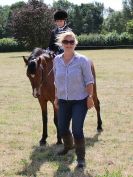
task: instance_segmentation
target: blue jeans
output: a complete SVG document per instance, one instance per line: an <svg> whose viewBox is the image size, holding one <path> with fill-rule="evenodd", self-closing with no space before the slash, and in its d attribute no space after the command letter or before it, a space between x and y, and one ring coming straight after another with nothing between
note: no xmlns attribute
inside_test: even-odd
<svg viewBox="0 0 133 177"><path fill-rule="evenodd" d="M82 100L63 100L59 99L59 103L58 118L58 124L61 137L62 136L66 135L66 134L70 133L70 122L72 118L72 129L73 137L76 139L80 139L84 138L83 127L86 114L88 109L87 108L87 100L86 98Z"/></svg>

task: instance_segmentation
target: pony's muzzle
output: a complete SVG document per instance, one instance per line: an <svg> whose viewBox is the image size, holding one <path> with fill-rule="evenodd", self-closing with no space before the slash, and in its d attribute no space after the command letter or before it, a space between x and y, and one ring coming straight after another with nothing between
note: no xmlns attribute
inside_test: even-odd
<svg viewBox="0 0 133 177"><path fill-rule="evenodd" d="M34 90L33 88L33 95L36 99L37 98L40 96L40 90L37 91L36 87Z"/></svg>

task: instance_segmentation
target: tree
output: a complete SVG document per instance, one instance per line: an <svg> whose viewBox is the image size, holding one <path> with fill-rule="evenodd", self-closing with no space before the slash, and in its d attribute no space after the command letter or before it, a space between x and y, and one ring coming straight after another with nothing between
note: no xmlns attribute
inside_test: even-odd
<svg viewBox="0 0 133 177"><path fill-rule="evenodd" d="M124 18L127 20L129 20L133 18L133 0L123 0L123 10Z"/></svg>
<svg viewBox="0 0 133 177"><path fill-rule="evenodd" d="M77 7L78 11L76 10L74 10L75 16L73 19L75 28L76 31L76 28L79 32L77 33L89 33L87 34L92 33L98 33L100 32L103 20L103 11L104 9L103 4L99 3L91 3L87 4L80 4L82 5ZM78 25L76 25L75 21L76 21ZM80 16L80 18L77 17Z"/></svg>
<svg viewBox="0 0 133 177"><path fill-rule="evenodd" d="M74 4L70 2L67 0L57 0L59 1L54 1L53 3L53 7L56 9L63 9L67 11L68 12L72 10L74 5Z"/></svg>
<svg viewBox="0 0 133 177"><path fill-rule="evenodd" d="M84 28L84 27L83 25L83 29L86 29L86 30L82 32L84 33L99 33L101 30L102 25L103 21L103 12L104 8L103 4L99 3L95 2L97 3L81 4L81 9L83 16L84 24L88 27Z"/></svg>
<svg viewBox="0 0 133 177"><path fill-rule="evenodd" d="M19 11L22 7L26 5L26 3L22 1L15 3L10 6L9 14L7 19L6 30L6 36L11 37L13 36L13 31L12 26L11 22L12 24L12 15L14 11Z"/></svg>
<svg viewBox="0 0 133 177"><path fill-rule="evenodd" d="M124 28L123 29L123 31L127 31L128 33L132 33L132 26L133 12L133 0L123 0L123 9L121 13L122 13L122 18L124 19L121 20L121 24L123 23ZM120 29L121 28L122 30L122 25L121 26L118 22L117 20L117 22Z"/></svg>
<svg viewBox="0 0 133 177"><path fill-rule="evenodd" d="M67 11L68 13L68 18L69 24L73 31L78 35L82 34L83 33L95 33L100 32L103 20L103 12L104 8L103 4L99 3L94 3L82 4L79 6L80 5L75 5L67 0L57 0L59 1L54 1L53 6L56 9L63 9Z"/></svg>
<svg viewBox="0 0 133 177"><path fill-rule="evenodd" d="M4 7L0 6L0 38L8 37L7 36L7 34L6 29L8 17L10 9L10 7L8 6L2 6Z"/></svg>
<svg viewBox="0 0 133 177"><path fill-rule="evenodd" d="M133 35L133 20L129 20L127 23L127 27L126 28L128 33L132 35Z"/></svg>
<svg viewBox="0 0 133 177"><path fill-rule="evenodd" d="M126 23L122 12L118 11L111 11L113 12L109 13L108 17L105 19L104 20L102 28L102 31L106 32L108 32L106 33L115 31L120 34L121 33L125 31L126 29Z"/></svg>
<svg viewBox="0 0 133 177"><path fill-rule="evenodd" d="M37 0L29 0L27 4L20 9L15 11L12 15L12 24L14 36L19 42L25 45L31 49L32 49L35 47L39 47L46 48L48 44L50 33L54 23L53 22L53 9L49 7L41 1Z"/></svg>

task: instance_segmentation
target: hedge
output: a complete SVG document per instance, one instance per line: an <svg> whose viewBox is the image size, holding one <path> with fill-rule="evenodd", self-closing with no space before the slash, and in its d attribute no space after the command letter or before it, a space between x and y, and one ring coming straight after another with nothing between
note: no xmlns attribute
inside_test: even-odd
<svg viewBox="0 0 133 177"><path fill-rule="evenodd" d="M11 38L4 38L0 39L0 52L11 52L20 51L24 51L27 49L25 47L19 44L18 43L15 39Z"/></svg>
<svg viewBox="0 0 133 177"><path fill-rule="evenodd" d="M103 47L110 46L131 45L133 44L133 36L127 33L126 32L119 35L118 33L114 32L110 33L109 33L105 35L101 34L91 34L87 35L85 34L78 36L77 35L78 42L79 40L78 46L86 46L90 47L88 46L101 47L99 46Z"/></svg>
<svg viewBox="0 0 133 177"><path fill-rule="evenodd" d="M101 48L132 48L133 46L133 35L129 34L126 32L123 33L119 35L118 33L114 32L106 34L92 34L86 35L88 34L83 34L77 37L79 43L78 44L77 49L87 49L92 48L96 49ZM10 52L19 51L23 51L27 50L26 47L23 46L18 43L15 39L11 38L2 38L4 39L0 39L0 52Z"/></svg>

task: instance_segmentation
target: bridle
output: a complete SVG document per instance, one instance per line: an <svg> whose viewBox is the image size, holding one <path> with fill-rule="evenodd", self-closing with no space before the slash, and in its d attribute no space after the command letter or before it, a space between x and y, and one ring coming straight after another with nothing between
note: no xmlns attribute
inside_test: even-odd
<svg viewBox="0 0 133 177"><path fill-rule="evenodd" d="M31 82L33 92L33 96L36 98L41 95L41 89L43 85L45 86L46 86L48 81L48 77L49 77L53 70L53 64L48 62L52 62L52 61L54 57L53 58L50 54L44 53L42 54L37 57L38 56L33 56L33 57L28 59L26 65L28 66L27 71L27 75L29 78ZM50 60L48 61L47 62L47 57ZM44 84L45 82L45 85Z"/></svg>
<svg viewBox="0 0 133 177"><path fill-rule="evenodd" d="M41 79L38 89L42 89L41 88L44 82L46 85L47 81L47 80L53 70L53 66L47 74L44 80L44 69L42 64L40 64L41 72ZM45 60L46 65L47 67L46 58Z"/></svg>
<svg viewBox="0 0 133 177"><path fill-rule="evenodd" d="M44 69L42 65L40 65L41 71L41 80L38 88L40 89L42 87L44 80Z"/></svg>

